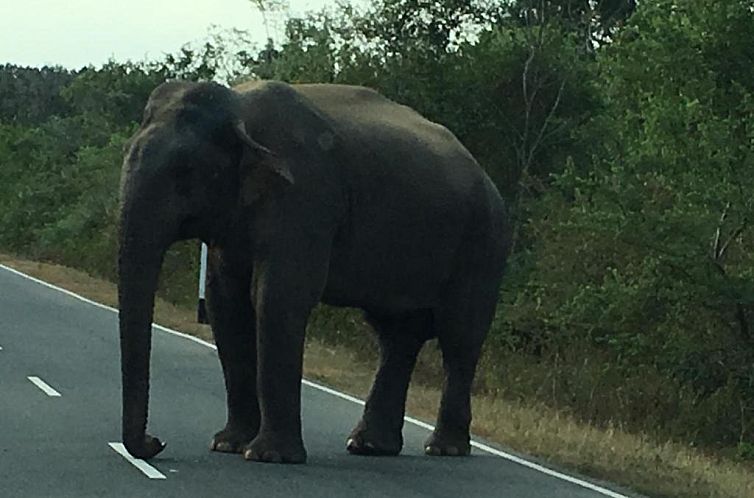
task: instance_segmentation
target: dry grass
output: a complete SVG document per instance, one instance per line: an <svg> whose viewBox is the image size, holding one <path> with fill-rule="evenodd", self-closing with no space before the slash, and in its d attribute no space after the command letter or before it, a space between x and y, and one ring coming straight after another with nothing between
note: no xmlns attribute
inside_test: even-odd
<svg viewBox="0 0 754 498"><path fill-rule="evenodd" d="M597 478L615 482L652 496L680 498L754 498L754 467L697 451L674 443L661 443L616 429L602 429L581 423L550 408L477 395L474 400L474 433L489 440ZM360 397L365 396L370 385L373 365L366 365L351 351L343 347L326 345L310 340L307 344L305 367L306 376ZM82 272L55 265L25 261L0 254L0 263L65 288L99 302L114 306L116 302L116 289L113 284L93 278ZM155 312L156 322L205 339L211 339L209 327L195 324L193 311L180 308L158 299ZM439 398L439 390L419 384L412 387L409 397L408 411L412 416L433 421ZM432 372L418 372L417 379L433 378Z"/></svg>

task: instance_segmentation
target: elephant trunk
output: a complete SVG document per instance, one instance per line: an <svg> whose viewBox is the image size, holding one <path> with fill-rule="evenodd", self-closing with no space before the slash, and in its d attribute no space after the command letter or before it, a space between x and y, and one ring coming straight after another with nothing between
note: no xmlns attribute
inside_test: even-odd
<svg viewBox="0 0 754 498"><path fill-rule="evenodd" d="M164 445L158 440L146 434L148 410L150 359L153 311L158 278L165 251L170 242L161 239L164 233L161 227L141 227L129 222L127 212L122 219L118 266L119 280L119 317L122 381L122 433L124 446L135 457L144 459L153 457L163 449Z"/></svg>

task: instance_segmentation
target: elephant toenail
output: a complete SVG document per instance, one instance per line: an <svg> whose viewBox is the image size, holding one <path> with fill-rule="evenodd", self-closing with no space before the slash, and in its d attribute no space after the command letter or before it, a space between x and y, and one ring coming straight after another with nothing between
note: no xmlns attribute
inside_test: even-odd
<svg viewBox="0 0 754 498"><path fill-rule="evenodd" d="M429 445L425 447L425 452L427 455L434 456L441 456L442 454L441 450L437 447L430 445Z"/></svg>

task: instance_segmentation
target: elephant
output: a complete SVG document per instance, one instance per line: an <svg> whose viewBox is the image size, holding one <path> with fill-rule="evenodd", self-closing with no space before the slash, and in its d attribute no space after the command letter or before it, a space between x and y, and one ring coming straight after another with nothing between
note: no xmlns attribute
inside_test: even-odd
<svg viewBox="0 0 754 498"><path fill-rule="evenodd" d="M240 453L248 460L282 463L305 463L307 456L301 432L301 387L305 330L310 313L319 303L360 309L375 330L381 359L362 416L345 443L348 453L360 455L398 455L403 447L402 431L408 385L420 350L427 340L438 339L445 375L437 423L423 450L434 457L470 454L471 388L483 342L493 319L511 240L509 210L492 181L464 146L448 129L366 87L331 84L292 84L276 81L251 81L231 88L214 82L167 81L153 90L145 107L143 121L127 145L121 173L118 266L118 291L122 381L122 435L124 445L134 458L151 459L166 446L147 432L151 333L156 286L166 250L176 241L198 238L209 246L206 305L227 391L227 425L212 438L211 451Z"/></svg>

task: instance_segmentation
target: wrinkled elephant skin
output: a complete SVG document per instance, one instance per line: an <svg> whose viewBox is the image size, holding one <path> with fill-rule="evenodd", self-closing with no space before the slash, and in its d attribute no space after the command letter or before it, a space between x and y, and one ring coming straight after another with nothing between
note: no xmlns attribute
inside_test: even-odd
<svg viewBox="0 0 754 498"><path fill-rule="evenodd" d="M456 456L469 454L470 390L480 350L493 316L510 240L507 214L498 191L467 150L448 130L366 88L336 85L292 85L276 82L253 82L231 89L212 83L168 82L154 90L146 107L143 121L128 147L122 170L119 266L119 292L123 395L123 441L130 453L140 458L152 458L165 446L147 433L151 328L155 291L165 250L177 240L200 239L209 245L208 310L227 389L227 425L212 438L212 451L240 453L248 460L300 464L307 459L301 435L301 379L305 327L312 308L318 303L361 308L379 337L381 361L361 419L347 439L347 451L360 455L395 455L401 451L406 392L417 355L426 340L438 338L446 374L437 427L423 448L428 455Z"/></svg>

